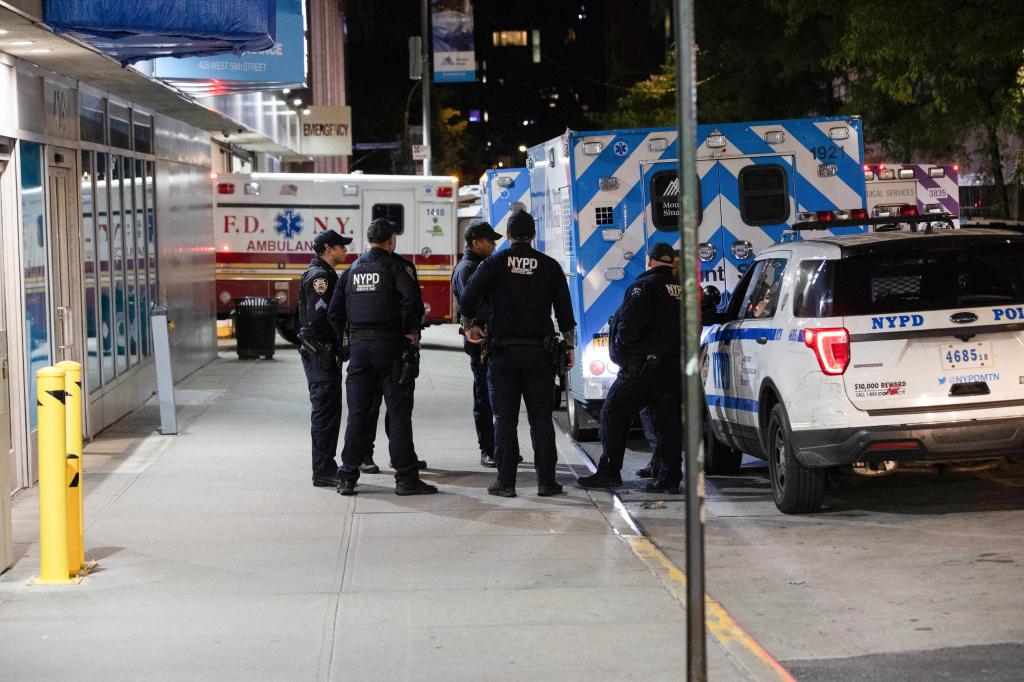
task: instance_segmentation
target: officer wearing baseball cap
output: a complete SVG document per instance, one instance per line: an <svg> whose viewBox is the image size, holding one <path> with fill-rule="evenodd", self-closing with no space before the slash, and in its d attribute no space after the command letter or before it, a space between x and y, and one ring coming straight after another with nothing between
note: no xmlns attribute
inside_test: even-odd
<svg viewBox="0 0 1024 682"><path fill-rule="evenodd" d="M552 321L552 309L561 332L572 349L576 325L565 275L557 261L533 248L530 244L536 233L533 217L521 209L510 216L507 226L508 248L488 258L478 266L460 300L462 319L468 340L475 343L484 341L485 331L477 322L483 302L491 301L486 330L488 349L488 381L492 407L495 417L495 457L498 468L497 480L487 489L491 495L514 497L519 453L517 430L520 400L525 402L531 429L539 496L561 495L562 487L555 479L556 456L554 430L552 421L556 368L562 361ZM567 360L569 368L574 359L570 350Z"/></svg>
<svg viewBox="0 0 1024 682"><path fill-rule="evenodd" d="M621 470L630 427L638 411L644 407L650 407L653 415L655 459L661 464L655 481L646 485L647 492L678 494L682 476L681 454L682 448L680 350L680 303L681 287L678 275L673 273L674 250L669 244L659 243L648 248L647 269L627 290L622 303L609 323L609 352L611 360L619 366L619 371L602 406L600 422L600 433L603 451L595 474L580 478L577 483L584 488L612 487L622 484Z"/></svg>
<svg viewBox="0 0 1024 682"><path fill-rule="evenodd" d="M301 344L299 351L307 380L311 409L311 428L313 485L317 487L333 487L337 485L338 466L335 459L340 428L342 391L339 339L327 318L327 312L338 278L335 267L345 261L352 238L343 236L333 230L327 230L314 237L313 244L315 255L300 281L298 308Z"/></svg>
<svg viewBox="0 0 1024 682"><path fill-rule="evenodd" d="M493 414L491 408L487 382L487 367L482 355L482 344L472 343L466 340L463 348L470 358L470 365L473 376L473 412L480 453L480 465L487 467L495 467ZM471 277L483 261L494 253L497 240L503 238L485 220L474 220L465 231L465 248L463 256L453 271L451 285L456 301L460 301ZM485 301L478 307L475 325L484 328L489 314L489 304Z"/></svg>
<svg viewBox="0 0 1024 682"><path fill-rule="evenodd" d="M371 248L357 259L342 275L328 311L329 320L339 337L347 332L350 342L350 357L346 384L348 391L348 418L337 492L343 495L355 495L362 463L373 435L366 426L371 412L383 396L390 420L387 432L391 462L395 470L396 495L414 495L436 493L437 488L420 481L412 437L411 419L415 374L408 360L418 347L420 323L425 310L415 271L404 261L394 256L397 226L385 219L377 218L367 227L367 239Z"/></svg>

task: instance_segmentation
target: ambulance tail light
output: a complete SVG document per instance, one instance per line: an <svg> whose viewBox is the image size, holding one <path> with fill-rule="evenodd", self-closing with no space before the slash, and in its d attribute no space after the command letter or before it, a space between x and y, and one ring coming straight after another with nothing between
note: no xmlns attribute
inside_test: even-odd
<svg viewBox="0 0 1024 682"><path fill-rule="evenodd" d="M436 196L439 198L453 198L453 188L449 186L444 186L442 187L436 187Z"/></svg>
<svg viewBox="0 0 1024 682"><path fill-rule="evenodd" d="M898 169L898 175L899 179L914 179L914 173L913 169Z"/></svg>
<svg viewBox="0 0 1024 682"><path fill-rule="evenodd" d="M803 331L805 345L813 350L822 372L827 375L835 376L844 374L849 364L850 358L850 348L849 333L846 328L810 328Z"/></svg>
<svg viewBox="0 0 1024 682"><path fill-rule="evenodd" d="M235 193L235 187L234 183L223 182L217 184L217 193L223 195L230 195Z"/></svg>

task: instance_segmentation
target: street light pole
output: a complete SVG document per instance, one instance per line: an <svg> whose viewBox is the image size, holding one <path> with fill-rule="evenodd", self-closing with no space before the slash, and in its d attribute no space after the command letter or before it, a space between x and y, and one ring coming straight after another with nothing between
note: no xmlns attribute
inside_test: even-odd
<svg viewBox="0 0 1024 682"><path fill-rule="evenodd" d="M681 374L683 394L682 418L685 432L686 482L687 661L687 680L705 682L707 678L704 588L704 490L702 422L703 417L699 368L700 313L697 297L697 288L700 284L697 269L697 256L696 89L693 0L676 0L677 95L680 201L681 272L683 276L681 302Z"/></svg>
<svg viewBox="0 0 1024 682"><path fill-rule="evenodd" d="M422 144L428 155L423 161L423 172L425 176L430 175L431 171L430 130L430 88L432 72L431 53L430 45L432 40L430 32L429 0L422 0L421 9L422 61L422 103L423 109L422 120Z"/></svg>

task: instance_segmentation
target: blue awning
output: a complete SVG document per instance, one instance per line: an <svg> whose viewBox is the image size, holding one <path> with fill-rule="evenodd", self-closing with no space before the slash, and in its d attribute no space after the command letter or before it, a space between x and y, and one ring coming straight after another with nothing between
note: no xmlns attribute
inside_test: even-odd
<svg viewBox="0 0 1024 682"><path fill-rule="evenodd" d="M276 0L46 0L45 20L57 34L68 33L111 55L125 64L152 58L194 56L231 52L236 54L266 50L275 46Z"/></svg>

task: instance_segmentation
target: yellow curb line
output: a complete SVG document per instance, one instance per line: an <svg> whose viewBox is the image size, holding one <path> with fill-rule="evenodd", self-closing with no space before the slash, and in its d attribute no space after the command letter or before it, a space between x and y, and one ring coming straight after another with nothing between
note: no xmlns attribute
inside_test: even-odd
<svg viewBox="0 0 1024 682"><path fill-rule="evenodd" d="M787 682L795 682L795 678L729 614L722 604L705 593L705 622L709 632L740 665L757 680L777 680ZM687 580L685 573L661 550L648 537L625 535L619 536L628 545L636 556L655 574L678 601L686 606Z"/></svg>

